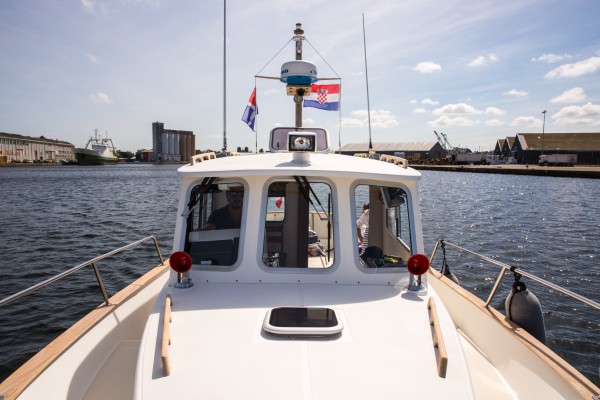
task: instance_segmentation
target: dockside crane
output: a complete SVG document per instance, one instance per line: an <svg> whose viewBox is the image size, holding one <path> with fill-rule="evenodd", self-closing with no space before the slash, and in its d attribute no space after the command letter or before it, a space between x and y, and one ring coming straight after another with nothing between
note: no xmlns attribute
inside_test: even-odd
<svg viewBox="0 0 600 400"><path fill-rule="evenodd" d="M454 149L449 142L446 135L442 132L438 133L434 131L435 136L436 136L438 141L443 148L449 153L453 153Z"/></svg>

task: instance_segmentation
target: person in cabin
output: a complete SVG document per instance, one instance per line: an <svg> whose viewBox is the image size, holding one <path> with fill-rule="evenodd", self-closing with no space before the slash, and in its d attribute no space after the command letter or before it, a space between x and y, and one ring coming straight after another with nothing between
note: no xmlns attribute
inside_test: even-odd
<svg viewBox="0 0 600 400"><path fill-rule="evenodd" d="M243 206L244 190L243 186L233 186L226 191L227 205L212 212L202 230L229 229L239 229L241 225L241 221Z"/></svg>
<svg viewBox="0 0 600 400"><path fill-rule="evenodd" d="M369 220L369 202L363 204L362 209L362 213L357 222L357 232L359 247L359 252L360 256L368 246Z"/></svg>

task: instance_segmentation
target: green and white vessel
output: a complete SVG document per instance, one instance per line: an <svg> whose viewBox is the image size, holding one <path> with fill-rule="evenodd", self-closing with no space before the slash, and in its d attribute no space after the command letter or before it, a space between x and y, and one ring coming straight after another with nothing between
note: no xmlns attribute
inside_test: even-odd
<svg viewBox="0 0 600 400"><path fill-rule="evenodd" d="M116 150L111 139L107 138L99 138L97 128L95 131L95 136L90 138L84 148L75 148L75 155L77 160L80 165L113 165L118 162L118 158Z"/></svg>

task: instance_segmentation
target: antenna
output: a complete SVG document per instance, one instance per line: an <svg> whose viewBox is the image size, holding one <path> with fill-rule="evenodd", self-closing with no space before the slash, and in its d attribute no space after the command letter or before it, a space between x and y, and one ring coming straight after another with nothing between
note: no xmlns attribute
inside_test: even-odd
<svg viewBox="0 0 600 400"><path fill-rule="evenodd" d="M364 13L362 14L363 30L363 40L364 48L365 70L366 83L367 95L367 99L368 117L369 139L369 152L370 154L373 148L371 138L371 131L370 108L369 96L368 73L367 63L366 42L365 28L364 17Z"/></svg>
<svg viewBox="0 0 600 400"><path fill-rule="evenodd" d="M223 150L225 154L227 151L226 125L226 0L224 0L224 17L223 22L224 20L223 31Z"/></svg>

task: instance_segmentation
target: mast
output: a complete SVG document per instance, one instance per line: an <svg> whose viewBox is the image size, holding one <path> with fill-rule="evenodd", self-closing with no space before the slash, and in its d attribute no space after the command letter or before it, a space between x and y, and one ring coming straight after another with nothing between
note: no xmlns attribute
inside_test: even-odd
<svg viewBox="0 0 600 400"><path fill-rule="evenodd" d="M373 150L372 142L371 137L371 130L370 107L369 93L368 76L367 62L366 43L366 39L364 19L364 13L362 14L363 30L363 40L364 48L365 68L366 86L367 92L367 96L368 118L369 140L369 154L371 154Z"/></svg>
<svg viewBox="0 0 600 400"><path fill-rule="evenodd" d="M304 32L301 23L297 23L294 31L294 35L293 39L296 43L295 50L295 60L302 60L302 42L304 39ZM299 128L302 127L302 105L304 90L299 89L297 94L294 96L295 108L295 126ZM302 93L299 92L302 91Z"/></svg>
<svg viewBox="0 0 600 400"><path fill-rule="evenodd" d="M227 151L226 123L226 0L224 0L224 9L223 16L224 14L223 22L224 20L223 31L223 148L222 150L225 154Z"/></svg>

